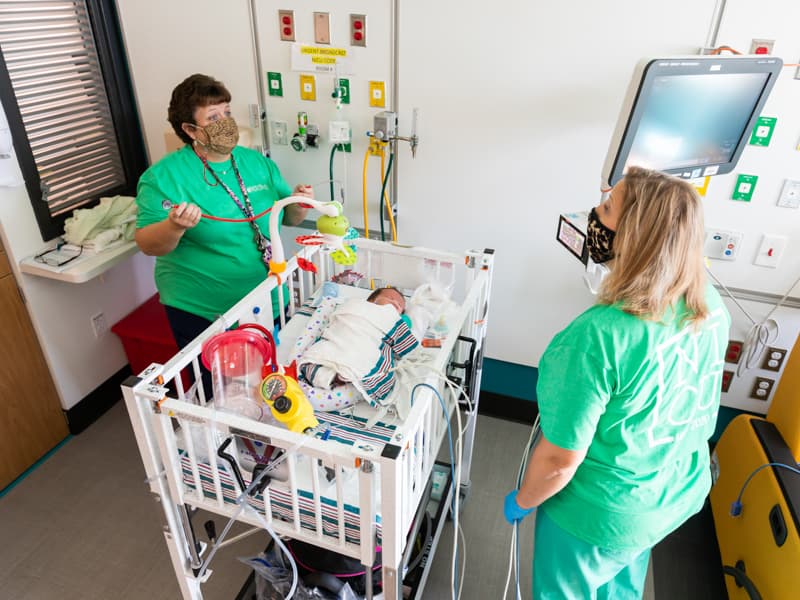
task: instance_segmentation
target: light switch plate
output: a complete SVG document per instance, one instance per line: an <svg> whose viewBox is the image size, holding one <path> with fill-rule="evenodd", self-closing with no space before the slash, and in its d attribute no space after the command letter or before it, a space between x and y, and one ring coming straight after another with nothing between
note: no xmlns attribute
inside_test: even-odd
<svg viewBox="0 0 800 600"><path fill-rule="evenodd" d="M765 233L753 264L771 268L777 268L785 249L788 240L785 236L773 235L766 235Z"/></svg>

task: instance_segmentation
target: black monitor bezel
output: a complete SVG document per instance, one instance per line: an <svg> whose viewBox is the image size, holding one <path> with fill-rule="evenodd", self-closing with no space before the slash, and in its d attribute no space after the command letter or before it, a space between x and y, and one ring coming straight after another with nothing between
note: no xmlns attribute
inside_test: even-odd
<svg viewBox="0 0 800 600"><path fill-rule="evenodd" d="M767 76L750 116L733 153L728 161L703 164L700 176L730 173L734 169L748 141L752 130L774 85L783 64L781 59L773 56L762 57L750 56L699 56L697 57L649 59L639 63L631 81L617 126L610 145L603 174L603 184L609 188L623 177L627 160L655 80L659 77L707 74L722 75L733 73L763 73ZM661 169L662 172L685 178L692 178L686 173L695 174L697 170L683 166L670 169Z"/></svg>

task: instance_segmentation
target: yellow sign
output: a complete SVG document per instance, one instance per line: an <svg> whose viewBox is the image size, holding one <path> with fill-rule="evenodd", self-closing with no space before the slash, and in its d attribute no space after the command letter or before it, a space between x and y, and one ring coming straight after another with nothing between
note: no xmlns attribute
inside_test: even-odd
<svg viewBox="0 0 800 600"><path fill-rule="evenodd" d="M300 51L301 55L318 55L338 57L347 57L347 50L343 48L326 48L310 46L301 46Z"/></svg>
<svg viewBox="0 0 800 600"><path fill-rule="evenodd" d="M372 107L385 108L385 83L382 81L369 81L369 91L370 95L369 104Z"/></svg>
<svg viewBox="0 0 800 600"><path fill-rule="evenodd" d="M692 185L694 186L700 196L704 197L706 194L710 180L710 176L706 176L705 178L700 178L691 180Z"/></svg>
<svg viewBox="0 0 800 600"><path fill-rule="evenodd" d="M297 44L293 44L291 52L291 70L299 72L326 74L335 74L341 77L345 77L353 74L353 68L352 61L347 48L334 48Z"/></svg>
<svg viewBox="0 0 800 600"><path fill-rule="evenodd" d="M300 96L301 100L314 101L316 100L316 92L315 79L314 75L300 74Z"/></svg>

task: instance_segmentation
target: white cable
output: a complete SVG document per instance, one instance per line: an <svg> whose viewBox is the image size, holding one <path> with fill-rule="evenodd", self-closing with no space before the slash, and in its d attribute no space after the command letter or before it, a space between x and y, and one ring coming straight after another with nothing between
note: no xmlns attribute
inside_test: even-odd
<svg viewBox="0 0 800 600"><path fill-rule="evenodd" d="M776 320L771 318L774 313L783 303L800 281L800 276L794 282L787 291L775 304L769 312L761 321L757 322L750 314L738 301L733 294L714 274L707 266L707 272L742 312L752 324L745 338L741 352L743 356L737 366L736 373L740 378L748 370L756 367L766 348L780 336L780 325Z"/></svg>
<svg viewBox="0 0 800 600"><path fill-rule="evenodd" d="M513 567L515 553L514 552L516 544L517 527L513 527L510 548L509 561L509 565L506 582L502 598L502 600L506 600L507 595L511 579Z"/></svg>
<svg viewBox="0 0 800 600"><path fill-rule="evenodd" d="M512 528L512 536L510 546L508 575L502 599L505 600L510 582L512 570L515 574L515 578L516 596L517 600L521 599L519 564L518 565L519 547L519 523L517 522ZM517 490L520 488L524 474L526 472L529 459L533 446L536 444L540 430L540 418L538 413L532 427L530 435L521 458L515 482Z"/></svg>
<svg viewBox="0 0 800 600"><path fill-rule="evenodd" d="M291 567L293 577L292 581L292 585L284 600L291 600L296 590L299 578L296 563L293 556L286 547L283 542L270 526L262 514L254 509L247 501L243 504L252 511L279 547L289 562Z"/></svg>
<svg viewBox="0 0 800 600"><path fill-rule="evenodd" d="M461 542L461 545L463 549L461 568L462 575L458 591L457 600L460 600L463 589L465 569L466 565L466 540L464 535L463 530L459 525L458 529Z"/></svg>
<svg viewBox="0 0 800 600"><path fill-rule="evenodd" d="M753 325L756 325L756 321L750 314L738 301L732 293L714 274L711 269L706 266L706 271L719 286L725 291L728 296L734 303L742 312L748 319Z"/></svg>
<svg viewBox="0 0 800 600"><path fill-rule="evenodd" d="M211 548L209 554L203 562L197 576L198 580L202 578L215 555L223 543L225 538L238 517L245 508L250 506L246 499L250 492L261 482L263 478L304 445L308 438L304 437L299 442L289 449L285 450L282 455L267 465L256 478L255 476L249 485L236 499L237 509L226 524L221 534ZM289 555L289 560L292 564L293 568L294 580L291 592L284 600L289 600L293 595L297 580L297 573L293 558ZM285 548L275 537L274 533L269 527L267 530L280 547Z"/></svg>

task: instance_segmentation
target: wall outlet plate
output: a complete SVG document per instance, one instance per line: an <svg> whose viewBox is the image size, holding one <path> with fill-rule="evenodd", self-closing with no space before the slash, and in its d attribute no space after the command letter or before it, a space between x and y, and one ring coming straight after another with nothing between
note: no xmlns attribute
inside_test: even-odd
<svg viewBox="0 0 800 600"><path fill-rule="evenodd" d="M762 369L777 372L779 372L788 353L786 349L772 347L768 347L764 353L763 361L761 367Z"/></svg>
<svg viewBox="0 0 800 600"><path fill-rule="evenodd" d="M796 209L800 207L800 180L796 180L786 179L776 206Z"/></svg>
<svg viewBox="0 0 800 600"><path fill-rule="evenodd" d="M761 244L754 260L754 264L757 265L772 268L777 268L779 264L786 247L788 240L785 236L775 235L770 235L764 234Z"/></svg>
<svg viewBox="0 0 800 600"><path fill-rule="evenodd" d="M771 39L752 39L749 54L770 55L773 53L774 43L775 45L775 40Z"/></svg>
<svg viewBox="0 0 800 600"><path fill-rule="evenodd" d="M756 377L749 397L758 400L767 401L775 385L775 380L770 378L760 377Z"/></svg>
<svg viewBox="0 0 800 600"><path fill-rule="evenodd" d="M347 121L329 121L329 141L334 144L345 143L349 143L351 140L351 134L350 123Z"/></svg>
<svg viewBox="0 0 800 600"><path fill-rule="evenodd" d="M288 125L286 121L274 121L276 120L270 122L271 138L272 143L276 145L289 145L288 134Z"/></svg>

